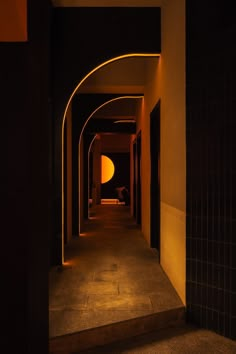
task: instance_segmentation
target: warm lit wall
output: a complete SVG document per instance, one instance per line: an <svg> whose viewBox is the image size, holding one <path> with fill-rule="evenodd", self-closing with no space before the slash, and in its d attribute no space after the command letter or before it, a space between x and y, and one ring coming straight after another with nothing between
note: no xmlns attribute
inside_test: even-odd
<svg viewBox="0 0 236 354"><path fill-rule="evenodd" d="M71 106L68 108L66 120L67 146L67 150L66 148L67 154L67 159L66 157L67 164L66 168L67 178L67 217L67 241L69 241L72 237L72 123Z"/></svg>
<svg viewBox="0 0 236 354"><path fill-rule="evenodd" d="M186 206L186 141L185 130L186 110L185 87L185 0L175 0L166 2L162 9L162 37L161 88L162 92L161 109L161 264L184 303L186 302L185 290L186 276L186 233L185 228Z"/></svg>
<svg viewBox="0 0 236 354"><path fill-rule="evenodd" d="M150 113L160 98L161 102L161 251L161 265L184 303L185 303L185 288L186 276L185 272L186 256L185 241L186 237L185 226L185 220L186 208L185 204L186 194L186 165L185 128L185 0L165 1L162 10L162 53L160 59L152 60L148 65L143 114L139 124L142 130L142 156L146 156L142 160L142 232L150 244L150 155L149 151L150 131Z"/></svg>
<svg viewBox="0 0 236 354"><path fill-rule="evenodd" d="M120 152L118 153L125 152L129 152L130 150L130 135L128 134L101 134L101 149L102 153L109 152Z"/></svg>
<svg viewBox="0 0 236 354"><path fill-rule="evenodd" d="M1 1L0 6L0 42L20 42L27 41L27 0L7 0Z"/></svg>

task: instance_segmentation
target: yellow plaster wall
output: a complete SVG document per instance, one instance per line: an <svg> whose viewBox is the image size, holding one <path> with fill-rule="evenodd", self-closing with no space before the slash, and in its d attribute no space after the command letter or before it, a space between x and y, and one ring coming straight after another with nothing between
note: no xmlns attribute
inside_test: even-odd
<svg viewBox="0 0 236 354"><path fill-rule="evenodd" d="M146 82L144 94L144 103L138 124L142 131L142 231L146 240L150 245L150 146L150 114L157 102L161 99L161 218L161 264L183 302L185 303L185 288L186 276L185 271L186 257L185 236L186 192L186 166L185 119L185 0L169 0L163 2L162 10L162 49L161 58L154 60L150 60L146 72Z"/></svg>
<svg viewBox="0 0 236 354"><path fill-rule="evenodd" d="M161 190L161 265L171 281L183 302L186 303L185 293L186 271L186 233L185 228L186 206L186 137L185 130L186 108L185 85L185 0L170 0L164 2L162 9L162 44L161 79Z"/></svg>

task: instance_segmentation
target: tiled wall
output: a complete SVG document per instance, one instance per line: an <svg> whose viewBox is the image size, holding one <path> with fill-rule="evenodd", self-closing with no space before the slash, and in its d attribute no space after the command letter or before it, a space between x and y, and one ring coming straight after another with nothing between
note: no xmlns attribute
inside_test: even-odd
<svg viewBox="0 0 236 354"><path fill-rule="evenodd" d="M187 316L190 321L215 331L230 338L236 338L236 55L235 44L236 32L235 21L231 16L230 8L223 4L217 7L202 1L196 2L187 1L187 115L186 119L187 147L187 283Z"/></svg>

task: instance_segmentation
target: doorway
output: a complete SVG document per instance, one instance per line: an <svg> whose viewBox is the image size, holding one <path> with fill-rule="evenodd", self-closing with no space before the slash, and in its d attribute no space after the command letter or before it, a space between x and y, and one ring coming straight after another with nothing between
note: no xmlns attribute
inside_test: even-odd
<svg viewBox="0 0 236 354"><path fill-rule="evenodd" d="M151 170L150 193L150 233L151 247L156 248L158 252L158 257L160 261L160 99L150 114L150 148Z"/></svg>
<svg viewBox="0 0 236 354"><path fill-rule="evenodd" d="M137 190L136 185L136 158L137 144L136 139L133 144L133 177L134 175L133 180L133 215L136 220L136 205L137 201L136 190Z"/></svg>
<svg viewBox="0 0 236 354"><path fill-rule="evenodd" d="M139 132L139 134L137 136L137 144L136 149L137 147L136 156L136 221L138 225L141 225L142 221L142 216L141 218L142 213L142 209L141 208L142 204L141 191L141 132Z"/></svg>

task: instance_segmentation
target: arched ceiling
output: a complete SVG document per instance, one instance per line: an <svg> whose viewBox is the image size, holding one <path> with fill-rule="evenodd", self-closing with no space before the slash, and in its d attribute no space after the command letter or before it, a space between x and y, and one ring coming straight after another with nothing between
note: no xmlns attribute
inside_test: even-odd
<svg viewBox="0 0 236 354"><path fill-rule="evenodd" d="M103 67L94 73L89 77L86 80L82 85L79 90L80 93L123 93L136 94L143 93L145 81L146 73L146 69L148 60L158 60L155 58L138 57L132 58L125 58L111 63Z"/></svg>
<svg viewBox="0 0 236 354"><path fill-rule="evenodd" d="M147 67L150 62L157 63L158 59L157 57L147 58L149 57L141 58L136 57L134 58L127 58L109 64L91 75L82 85L78 90L78 94L82 93L103 94L118 94L143 95L146 82L146 73ZM97 119L104 122L104 119L119 120L125 121L136 120L139 111L140 103L140 99L125 99L112 102L99 110L94 114L93 119Z"/></svg>

